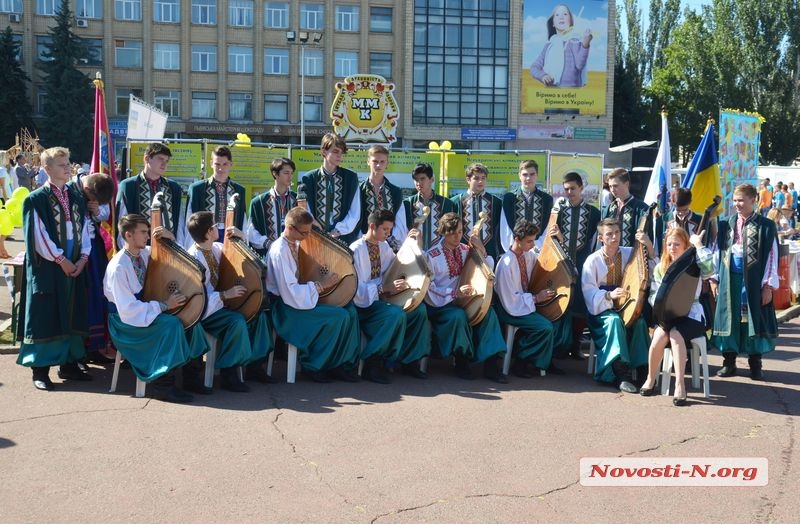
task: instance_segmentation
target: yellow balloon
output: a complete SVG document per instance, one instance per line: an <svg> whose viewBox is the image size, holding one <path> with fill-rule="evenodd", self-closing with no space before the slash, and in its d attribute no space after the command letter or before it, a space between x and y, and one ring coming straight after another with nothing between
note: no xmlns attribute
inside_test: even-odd
<svg viewBox="0 0 800 524"><path fill-rule="evenodd" d="M437 142L433 141L431 141L430 143L429 141L428 147L430 150L434 150L434 151L439 149L439 145Z"/></svg>
<svg viewBox="0 0 800 524"><path fill-rule="evenodd" d="M5 209L9 210L10 213L12 213L16 210L21 210L22 206L22 202L13 197L5 202Z"/></svg>
<svg viewBox="0 0 800 524"><path fill-rule="evenodd" d="M452 146L451 142L448 140L442 141L440 149L445 150L450 150Z"/></svg>
<svg viewBox="0 0 800 524"><path fill-rule="evenodd" d="M0 209L0 235L4 236L9 235L13 232L14 228L11 218L10 214L7 209Z"/></svg>
<svg viewBox="0 0 800 524"><path fill-rule="evenodd" d="M12 195L12 199L15 199L21 201L30 193L29 189L25 187L18 187L13 191Z"/></svg>
<svg viewBox="0 0 800 524"><path fill-rule="evenodd" d="M23 221L22 210L21 208L11 213L11 222L14 227L22 227L23 225Z"/></svg>

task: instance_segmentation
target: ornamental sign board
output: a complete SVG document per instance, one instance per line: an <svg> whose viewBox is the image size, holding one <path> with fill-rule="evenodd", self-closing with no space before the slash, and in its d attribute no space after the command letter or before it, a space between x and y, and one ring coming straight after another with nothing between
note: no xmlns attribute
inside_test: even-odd
<svg viewBox="0 0 800 524"><path fill-rule="evenodd" d="M393 93L395 85L387 82L382 76L365 74L346 77L343 82L336 83L337 92L330 111L334 132L349 142L358 141L365 142L395 143L396 139L399 111Z"/></svg>

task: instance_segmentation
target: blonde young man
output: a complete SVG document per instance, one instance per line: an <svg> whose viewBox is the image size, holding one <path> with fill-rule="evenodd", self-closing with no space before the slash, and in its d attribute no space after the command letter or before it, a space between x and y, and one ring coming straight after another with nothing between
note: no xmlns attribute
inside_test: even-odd
<svg viewBox="0 0 800 524"><path fill-rule="evenodd" d="M369 215L376 210L389 209L395 217L402 204L402 193L400 188L391 183L384 175L389 162L389 150L383 145L373 145L368 151L367 163L370 171L368 178L359 185L361 203L360 230L362 234L367 233L369 225L368 220ZM390 234L387 241L395 253L399 248L399 242Z"/></svg>
<svg viewBox="0 0 800 524"><path fill-rule="evenodd" d="M630 193L630 176L625 168L616 168L607 177L610 193L614 198L603 214L603 218L615 218L620 224L621 231L620 246L629 247L634 245L635 236L641 220L647 213L649 209L648 205Z"/></svg>

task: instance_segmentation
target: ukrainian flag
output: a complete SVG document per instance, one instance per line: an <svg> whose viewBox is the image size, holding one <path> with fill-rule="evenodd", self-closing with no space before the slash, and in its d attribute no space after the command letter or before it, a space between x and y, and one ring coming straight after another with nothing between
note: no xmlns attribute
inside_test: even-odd
<svg viewBox="0 0 800 524"><path fill-rule="evenodd" d="M718 161L717 149L714 138L714 120L709 120L703 137L682 181L682 186L692 190L692 210L701 214L711 205L715 196L722 196L721 183Z"/></svg>

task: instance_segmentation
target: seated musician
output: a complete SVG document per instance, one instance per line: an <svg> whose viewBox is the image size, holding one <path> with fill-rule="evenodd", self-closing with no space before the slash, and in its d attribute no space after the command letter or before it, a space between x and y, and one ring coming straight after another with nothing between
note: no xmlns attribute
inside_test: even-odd
<svg viewBox="0 0 800 524"><path fill-rule="evenodd" d="M426 374L419 370L419 361L430 354L430 328L425 305L421 304L411 312L405 313L401 307L378 299L381 293L396 293L410 288L406 279L395 280L392 284L392 289L386 289L381 285L383 276L396 256L386 240L391 233L394 223L394 216L391 210L379 209L368 215L368 229L365 236L349 245L354 255L354 263L359 283L354 302L359 315L360 326L368 341L360 354L365 363L361 378L380 383L390 382L383 372L386 361L397 361L401 363L405 372L417 378L426 378Z"/></svg>
<svg viewBox="0 0 800 524"><path fill-rule="evenodd" d="M678 319L665 329L659 325L655 329L649 350L647 379L640 389L641 396L650 396L655 394L655 385L660 369L665 347L670 344L673 358L676 381L673 403L676 407L686 405L686 391L684 381L684 367L687 356L687 343L698 337L705 337L706 325L703 309L699 301L703 280L699 280L694 295L694 300L687 316ZM705 233L690 236L683 228L674 228L667 231L662 255L653 272L649 300L650 304L654 305L657 294L669 266L689 248L690 244L696 248L698 264L703 278L708 279L715 275L713 256L710 250L704 247L702 239Z"/></svg>
<svg viewBox="0 0 800 524"><path fill-rule="evenodd" d="M265 256L271 243L279 238L284 228L284 220L289 210L297 205L297 194L291 190L292 183L296 167L292 159L280 157L273 160L270 168L274 181L274 186L267 192L259 194L251 200L249 210L250 221L246 229L247 241L260 255Z"/></svg>
<svg viewBox="0 0 800 524"><path fill-rule="evenodd" d="M250 388L239 379L237 367L248 366L248 375L263 382L271 382L263 366L272 344L272 339L265 313L261 312L248 323L240 312L230 310L224 306L223 300L242 297L248 292L244 286L237 285L225 290L218 290L219 268L222 255L223 244L215 241L218 237L217 225L214 214L208 211L202 211L191 214L187 221L188 232L195 243L188 248L188 252L197 259L204 268L207 304L201 323L204 330L218 339L220 348L215 361L215 367L220 370L223 389L235 392L247 392ZM199 379L190 384L184 385L192 391L208 393ZM229 227L224 234L244 240L244 235L238 228ZM200 366L192 366L196 369Z"/></svg>
<svg viewBox="0 0 800 524"><path fill-rule="evenodd" d="M523 218L515 222L513 233L513 240L509 250L500 258L495 271L495 310L500 322L518 327L518 331L515 343L516 357L513 369L514 374L522 378L531 378L530 366L556 374L565 373L552 364L553 336L553 325L548 319L536 312L536 303L545 301L554 297L555 291L549 288L543 289L536 295L531 294L528 287L537 256L533 250L538 230L537 226Z"/></svg>
<svg viewBox="0 0 800 524"><path fill-rule="evenodd" d="M322 280L303 283L298 282L298 248L300 241L310 234L314 217L299 206L288 211L282 236L271 245L267 257L267 272L266 287L272 298L272 323L278 335L289 343L297 347L303 371L315 382L329 382L331 377L352 382L359 380L355 367L358 358L360 343L358 317L354 307L343 308L318 303L320 293L332 287L340 279L336 273L329 273Z"/></svg>
<svg viewBox="0 0 800 524"><path fill-rule="evenodd" d="M499 368L501 359L505 352L505 344L495 312L491 308L479 324L471 328L465 310L453 302L456 297L473 296L476 292L470 284L458 285L463 267L468 257L470 247L461 243L463 232L462 220L457 213L446 213L439 221L437 233L443 239L427 252L426 259L432 274L431 283L425 300L428 305L428 314L433 338L443 358L455 357L455 373L459 378L473 379L469 361L484 363L484 377L499 383L507 383L507 378ZM473 237L476 248L485 258L485 253L479 241ZM486 262L491 266L494 262L490 259Z"/></svg>
<svg viewBox="0 0 800 524"><path fill-rule="evenodd" d="M139 379L152 384L149 390L152 396L170 402L184 403L193 401L193 397L176 386L173 370L183 365L190 359L201 355L204 347L197 351L188 345L183 324L179 318L164 311L181 306L186 302L186 297L178 292L170 296L166 302L151 301L146 302L140 299L151 248L147 244L150 238L148 220L141 214L128 214L119 219L119 230L124 242L123 249L117 252L109 262L103 284L105 295L109 302L109 332L113 344L124 356ZM157 236L174 240L174 236L168 229L160 228L153 233Z"/></svg>
<svg viewBox="0 0 800 524"><path fill-rule="evenodd" d="M603 219L597 226L599 240L602 244L601 248L590 255L584 263L582 273L582 291L588 311L587 324L596 348L597 363L594 376L595 380L617 385L622 392L635 393L639 390L632 383L632 368L643 366L647 363L646 349L649 344L649 337L646 323L643 318L639 317L631 328L625 328L623 320L619 313L615 310L613 301L625 297L628 292L621 287L624 268L633 253L633 247L619 247L621 227L616 219ZM635 238L646 245L650 260L653 256L653 247L645 232L638 231Z"/></svg>

